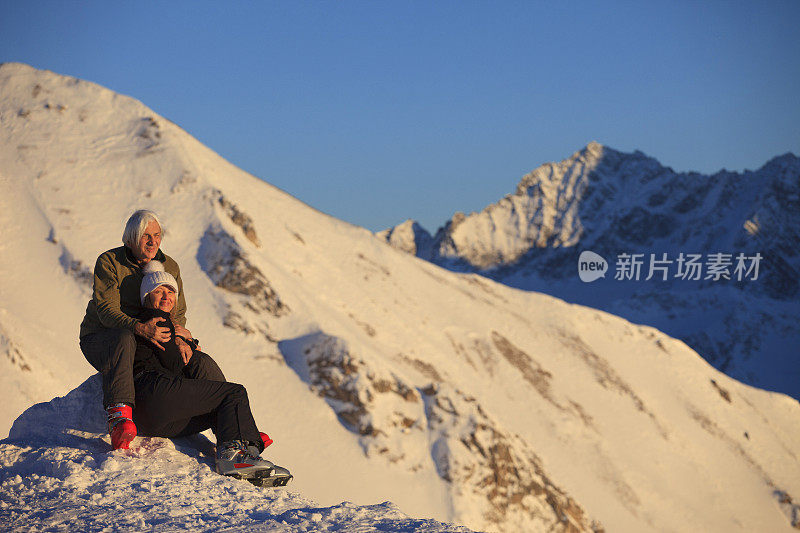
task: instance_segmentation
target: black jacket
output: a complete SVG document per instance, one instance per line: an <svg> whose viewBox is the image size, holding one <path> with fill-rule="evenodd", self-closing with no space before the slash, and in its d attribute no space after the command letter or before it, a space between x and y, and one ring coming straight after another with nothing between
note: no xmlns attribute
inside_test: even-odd
<svg viewBox="0 0 800 533"><path fill-rule="evenodd" d="M154 371L174 377L181 376L185 366L176 342L176 335L174 326L170 318L170 314L158 309L144 308L139 316L140 322L146 322L155 317L160 317L164 319L156 324L161 327L168 327L170 331L170 340L160 344L164 347L163 351L146 338L136 335L137 347L134 359L133 368L133 375L137 376L144 372Z"/></svg>

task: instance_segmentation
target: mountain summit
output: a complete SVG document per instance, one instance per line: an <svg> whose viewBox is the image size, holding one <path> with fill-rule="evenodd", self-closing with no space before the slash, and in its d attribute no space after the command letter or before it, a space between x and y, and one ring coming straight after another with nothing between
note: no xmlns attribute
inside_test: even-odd
<svg viewBox="0 0 800 533"><path fill-rule="evenodd" d="M91 292L91 268L100 252L118 245L125 220L136 208L153 208L164 221L163 250L179 262L188 306L187 326L233 381L246 385L256 422L275 439L267 456L296 475L287 497L266 495L261 508L240 513L243 526L282 528L272 517L286 521L285 530L313 529L312 518L292 527L300 511L320 514L322 525L342 525L333 508L362 522L370 516L360 507L390 501L406 515L456 523L482 531L790 531L800 487L800 404L791 398L742 385L714 369L685 344L653 328L543 294L515 290L477 275L453 273L393 248L365 230L327 216L233 166L143 104L90 83L17 64L0 66L0 251L0 389L0 431L16 428L0 444L0 524L19 527L19 516L56 526L65 501L86 526L95 504L104 512L140 504L147 509L163 492L172 513L237 511L233 480L216 477L202 457L179 443L137 440L131 446L158 451L131 459L103 450L89 403L67 401L88 392L92 370L78 350L78 327ZM170 477L159 471L148 485L147 470L173 463L180 478L197 481L195 493L176 491ZM386 504L371 515L409 522ZM68 440L52 442L35 431L40 424ZM201 524L167 517L166 524ZM219 521L215 525L236 528L237 522Z"/></svg>
<svg viewBox="0 0 800 533"><path fill-rule="evenodd" d="M719 369L750 384L784 392L800 398L800 370L795 351L800 337L800 236L800 159L791 153L776 157L757 170L738 173L723 171L709 176L691 172L678 173L640 152L622 153L594 142L561 162L544 164L522 178L513 193L475 213L454 215L433 237L417 225L412 233L406 230L413 220L377 235L394 246L456 272L476 272L512 287L543 292L577 303L603 309L638 323L648 324L685 341ZM588 249L609 262L612 274L590 285L581 282L577 272L580 254ZM726 266L723 277L701 275L698 280L680 277L682 262L694 254L707 264L717 256ZM642 264L638 279L615 280L615 266L637 253ZM739 253L748 261L758 254L759 269L742 280L735 270ZM648 267L651 263L664 268L656 271L654 279Z"/></svg>

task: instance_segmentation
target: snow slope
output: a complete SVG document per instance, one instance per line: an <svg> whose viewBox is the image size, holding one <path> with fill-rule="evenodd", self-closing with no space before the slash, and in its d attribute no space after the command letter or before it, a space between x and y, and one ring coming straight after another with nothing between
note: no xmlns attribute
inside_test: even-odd
<svg viewBox="0 0 800 533"><path fill-rule="evenodd" d="M797 346L800 341L800 282L800 158L789 153L773 159L757 170L740 173L722 171L710 176L693 173L678 173L640 152L622 153L595 142L563 161L542 165L521 179L515 192L477 213L455 215L433 237L412 220L377 235L394 246L452 270L476 272L513 287L543 292L573 302L609 311L637 323L650 325L686 342L719 369L743 382L800 397L800 367ZM702 264L713 253L731 254L730 279L706 280L695 281L676 278L679 254L702 254ZM606 277L587 284L578 279L578 258L585 249L599 254L610 263ZM618 255L643 253L642 273L638 280L622 281L615 279ZM736 280L734 258L741 253L749 257L760 253L759 273ZM659 272L648 281L650 256L671 261L666 282Z"/></svg>
<svg viewBox="0 0 800 533"><path fill-rule="evenodd" d="M312 505L291 494L277 495L264 512L245 510L240 519L268 527L304 508L333 528L339 514L409 522L388 505L364 509L340 505L344 499L359 507L389 500L407 515L451 522L486 531L715 531L790 530L798 510L790 498L800 493L800 404L789 397L748 387L716 371L686 345L652 328L542 294L516 290L473 274L455 274L382 243L366 230L332 218L230 165L176 126L134 100L86 82L17 64L0 65L0 217L5 236L0 244L0 350L3 432L17 421L2 449L2 520L31 515L55 524L62 510L84 525L90 519L80 500L92 490L86 479L94 479L106 510L130 500L152 502L151 488L141 477L150 463L103 452L95 425L79 426L67 444L42 440L26 408L76 388L93 372L78 350L77 332L90 292L90 270L99 253L118 244L125 219L138 207L153 208L165 222L164 250L179 262L189 308L188 327L231 379L246 385L258 424L276 440L267 456L296 475L290 489L319 504ZM142 453L177 466L179 474L201 481L194 504L202 520L209 520L234 496L224 496L233 482L212 477L208 463L189 446L154 440L143 444ZM75 482L74 507L56 508L49 495L65 494ZM182 513L182 488L172 488L167 512ZM36 457L57 458L65 457L49 471Z"/></svg>
<svg viewBox="0 0 800 533"><path fill-rule="evenodd" d="M31 407L16 420L7 439L0 443L0 466L11 471L0 480L0 523L5 531L58 530L81 531L104 530L168 530L219 531L232 530L297 532L338 531L344 532L373 531L468 531L464 528L427 520L410 519L389 502L367 506L357 506L347 502L328 507L322 507L292 491L259 489L246 482L223 477L213 472L213 444L204 436L183 439L137 438L130 449L109 453L110 442L104 428L104 413L97 401L102 394L99 375L94 375L65 397Z"/></svg>

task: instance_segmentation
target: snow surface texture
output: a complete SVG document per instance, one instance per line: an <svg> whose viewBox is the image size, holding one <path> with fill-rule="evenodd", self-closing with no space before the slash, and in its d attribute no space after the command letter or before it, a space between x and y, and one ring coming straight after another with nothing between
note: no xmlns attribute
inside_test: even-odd
<svg viewBox="0 0 800 533"><path fill-rule="evenodd" d="M315 515L330 529L352 516L357 525L394 519L402 527L440 527L399 516L388 500L409 516L430 518L483 531L789 531L798 520L795 500L800 491L800 405L793 398L744 386L714 369L685 344L654 329L546 295L516 290L476 275L452 273L385 244L368 231L329 217L229 164L173 124L136 101L90 83L17 64L0 66L0 222L4 232L0 247L0 385L3 389L0 432L16 426L2 446L0 520L9 521L28 516L54 525L62 514L88 526L93 493L109 513L142 500L144 514L202 529L193 511L212 527L240 527L220 515L244 505L240 520L256 527L310 528ZM117 245L127 216L141 206L157 210L165 224L164 250L179 262L188 304L188 327L234 382L245 384L258 425L276 440L264 456L290 469L295 477L288 491L269 493L214 476L202 445L150 439L138 444L148 460L102 451L100 427L89 420L91 399L82 408L55 401L67 414L29 406L73 391L93 373L77 347L78 327L90 294L91 267L100 252ZM162 515L156 504L166 498L168 511ZM255 493L261 498L257 506L245 507ZM71 416L84 425L68 426Z"/></svg>
<svg viewBox="0 0 800 533"><path fill-rule="evenodd" d="M513 287L543 292L576 303L602 309L636 322L649 325L686 342L720 370L747 383L800 397L800 322L796 321L800 311L800 158L789 153L773 159L758 170L741 173L722 171L709 177L695 173L677 173L638 151L629 155L592 142L585 148L560 163L546 163L521 179L515 192L477 213L455 215L434 237L412 220L377 235L394 246L452 270L476 272ZM658 272L647 282L650 254L675 261L680 254L719 253L762 255L758 280L676 280L677 267L673 262L668 281L662 281ZM580 281L577 270L579 254L586 249L599 254L610 263L606 278L587 284ZM639 282L614 280L617 255L644 253L644 264Z"/></svg>
<svg viewBox="0 0 800 533"><path fill-rule="evenodd" d="M16 420L7 439L0 443L0 465L5 469L0 479L0 523L5 531L86 531L111 529L133 531L155 530L316 532L321 531L462 532L468 529L429 520L410 519L389 502L360 507L347 502L324 508L289 490L268 490L257 488L246 482L220 476L214 472L214 445L204 436L171 440L159 438L136 438L129 449L110 453L110 440L105 431L105 415L98 402L102 396L100 375L94 375L65 397L31 407Z"/></svg>

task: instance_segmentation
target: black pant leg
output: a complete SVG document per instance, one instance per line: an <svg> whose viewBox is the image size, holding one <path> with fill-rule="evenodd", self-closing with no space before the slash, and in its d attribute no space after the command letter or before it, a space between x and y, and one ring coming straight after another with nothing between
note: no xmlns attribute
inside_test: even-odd
<svg viewBox="0 0 800 533"><path fill-rule="evenodd" d="M80 339L80 348L88 362L101 373L103 379L104 407L118 403L135 404L135 394L133 380L133 362L136 349L136 342L134 334L131 330L119 328L109 328L85 336Z"/></svg>
<svg viewBox="0 0 800 533"><path fill-rule="evenodd" d="M137 405L134 411L134 420L142 435L172 437L183 436L211 428L220 442L235 440L245 440L263 449L263 445L250 409L247 393L242 385L227 382L181 378L174 378L153 372L149 372L139 378L136 383Z"/></svg>
<svg viewBox="0 0 800 533"><path fill-rule="evenodd" d="M211 356L197 350L192 356L183 371L184 376L193 379L201 379L215 381L227 381L219 366Z"/></svg>

